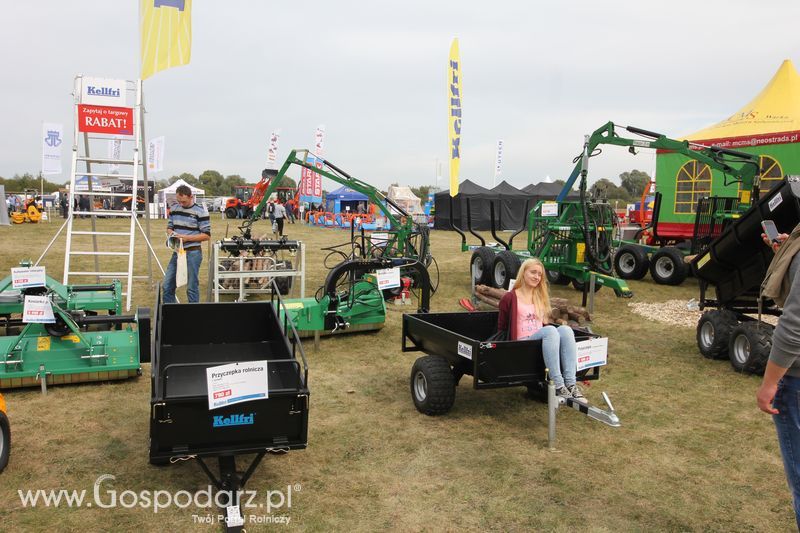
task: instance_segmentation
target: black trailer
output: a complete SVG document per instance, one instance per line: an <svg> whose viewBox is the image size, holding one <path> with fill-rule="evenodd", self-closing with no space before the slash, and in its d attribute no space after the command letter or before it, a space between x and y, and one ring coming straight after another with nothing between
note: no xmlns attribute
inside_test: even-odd
<svg viewBox="0 0 800 533"><path fill-rule="evenodd" d="M697 324L696 337L699 350L703 356L712 359L729 358L734 370L762 375L770 352L773 327L748 315L762 314L780 316L782 310L771 300L761 299L760 288L774 254L761 239L763 220L773 220L779 232L788 233L800 222L800 176L786 176L784 180L760 197L749 210L737 218L729 220L725 226L691 262L691 267L700 284L700 309L705 311Z"/></svg>
<svg viewBox="0 0 800 533"><path fill-rule="evenodd" d="M151 464L162 465L185 459L195 458L218 489L228 494L228 531L240 531L238 511L229 508L238 505L238 490L242 488L266 453L284 453L290 450L306 448L309 406L308 369L302 346L292 323L279 319L278 306L284 306L276 291L270 301L227 303L163 304L159 290L155 324L151 386L150 448L149 457ZM253 361L266 362L268 378L268 397L209 410L206 368ZM235 456L255 453L254 459L245 473L236 472ZM214 475L204 459L218 457L219 479ZM283 316L289 316L284 307Z"/></svg>
<svg viewBox="0 0 800 533"><path fill-rule="evenodd" d="M564 404L613 427L620 427L620 422L607 396L602 393L609 409L603 410L583 402L557 397L543 360L540 340L504 341L487 341L496 331L498 311L467 313L420 313L403 315L403 329L402 348L403 352L422 351L429 355L418 358L413 365L410 378L411 395L417 409L426 415L440 415L449 411L455 401L455 387L464 375L472 376L474 389L484 389L525 386L532 397L547 401L549 414L549 437L551 449L555 442L555 415L558 408ZM577 380L597 380L600 374L600 366L578 371ZM577 342L598 336L585 330L573 328Z"/></svg>

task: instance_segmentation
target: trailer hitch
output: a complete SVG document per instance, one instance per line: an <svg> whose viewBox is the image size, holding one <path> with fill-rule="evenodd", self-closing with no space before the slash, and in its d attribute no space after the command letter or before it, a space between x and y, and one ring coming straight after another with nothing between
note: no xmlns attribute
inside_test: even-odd
<svg viewBox="0 0 800 533"><path fill-rule="evenodd" d="M557 397L554 383L551 379L548 383L547 395L548 399L548 449L555 452L556 432L556 416L558 409L562 406L570 407L584 414L590 418L597 420L612 427L621 427L621 423L611 402L607 394L602 391L602 397L609 410L604 410L589 404L588 401L582 402L569 398Z"/></svg>

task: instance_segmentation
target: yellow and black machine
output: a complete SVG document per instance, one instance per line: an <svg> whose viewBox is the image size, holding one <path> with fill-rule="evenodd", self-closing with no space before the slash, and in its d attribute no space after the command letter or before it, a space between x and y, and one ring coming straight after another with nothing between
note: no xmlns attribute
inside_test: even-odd
<svg viewBox="0 0 800 533"><path fill-rule="evenodd" d="M21 211L15 211L10 214L10 219L14 224L31 223L37 223L41 221L42 216L42 212L36 201L34 196L28 196L26 191L26 197L21 207Z"/></svg>

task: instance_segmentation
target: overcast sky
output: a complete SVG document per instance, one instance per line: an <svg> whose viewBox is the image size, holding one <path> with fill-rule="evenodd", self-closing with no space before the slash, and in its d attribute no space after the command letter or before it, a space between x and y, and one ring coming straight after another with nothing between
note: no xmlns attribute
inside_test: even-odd
<svg viewBox="0 0 800 533"><path fill-rule="evenodd" d="M382 189L394 182L412 186L436 184L436 160L442 161L442 188L447 186L447 57L452 37L459 37L464 95L461 176L491 187L496 139L505 140L502 178L517 186L568 175L585 135L608 120L680 137L728 117L761 91L785 58L800 62L800 3L796 0L675 0L666 2L596 0L548 1L302 1L288 2L195 0L193 7L193 43L191 64L163 71L145 81L147 137L166 136L165 170L155 177L213 169L255 181L265 166L268 134L280 129L279 161L294 147L311 147L317 125L326 125L325 158L361 179ZM72 140L72 83L75 75L133 79L139 74L138 2L134 0L1 1L3 16L0 20L0 176L40 171L42 122L65 123L64 173L53 181L67 181ZM612 177L632 168L653 172L655 157L645 152L635 158L622 149L610 147L592 161L591 178Z"/></svg>

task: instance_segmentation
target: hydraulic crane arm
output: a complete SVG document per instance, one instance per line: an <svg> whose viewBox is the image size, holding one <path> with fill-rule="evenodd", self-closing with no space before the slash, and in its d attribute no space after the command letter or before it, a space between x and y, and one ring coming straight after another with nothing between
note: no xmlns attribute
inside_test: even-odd
<svg viewBox="0 0 800 533"><path fill-rule="evenodd" d="M621 127L629 132L648 139L631 139L618 136L614 122L609 122L592 133L585 142L583 151L577 162L564 187L557 197L557 201L563 201L572 188L577 178L581 176L580 188L585 189L588 164L588 159L600 144L628 147L633 154L636 148L647 148L673 151L705 164L714 169L734 177L734 181L741 181L740 204L746 206L758 199L758 190L760 183L760 159L758 155L726 149L715 146L706 146L668 138L664 135L632 126Z"/></svg>

